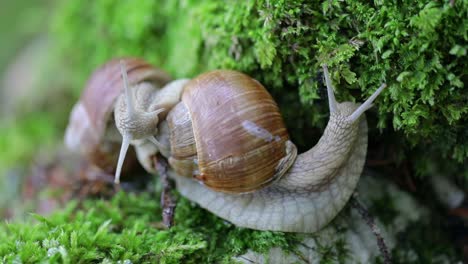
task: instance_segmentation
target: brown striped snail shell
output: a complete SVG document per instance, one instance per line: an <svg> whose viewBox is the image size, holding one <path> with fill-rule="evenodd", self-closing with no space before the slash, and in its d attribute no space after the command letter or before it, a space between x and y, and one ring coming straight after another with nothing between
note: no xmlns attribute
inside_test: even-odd
<svg viewBox="0 0 468 264"><path fill-rule="evenodd" d="M167 120L171 133L171 155L169 162L174 170L180 175L194 177L213 190L230 193L244 193L254 191L267 185L280 177L286 168L278 166L286 161L291 165L296 156L296 151L287 150L286 145L289 137L278 108L274 100L260 83L248 76L240 72L225 70L217 70L200 75L186 84L184 90L181 101L169 114Z"/></svg>

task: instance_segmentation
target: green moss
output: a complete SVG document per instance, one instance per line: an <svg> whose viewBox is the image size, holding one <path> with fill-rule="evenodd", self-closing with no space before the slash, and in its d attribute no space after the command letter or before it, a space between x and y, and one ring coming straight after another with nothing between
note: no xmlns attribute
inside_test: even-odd
<svg viewBox="0 0 468 264"><path fill-rule="evenodd" d="M230 257L243 253L248 249L265 252L274 245L292 251L299 235L257 231L237 228L214 216L208 214L181 197L176 216L176 226L168 231L155 228L160 221L161 211L156 198L147 193L137 195L120 192L111 200L86 201L82 204L70 203L66 209L46 218L38 215L32 215L37 221L33 224L30 218L26 223L8 223L0 226L0 260L9 263L15 260L30 263L45 261L52 263L71 263L111 261L128 260L134 263L200 263L231 262Z"/></svg>
<svg viewBox="0 0 468 264"><path fill-rule="evenodd" d="M325 62L330 65L338 99L363 101L383 82L387 82L389 87L377 101L375 111L378 116L378 127L396 130L405 135L405 140L398 145L409 156L415 150L416 155L409 157L422 164L430 160L442 160L456 166L451 160L462 162L468 158L468 131L465 127L468 110L468 96L464 87L466 80L466 42L468 38L468 2L455 0L455 5L430 1L407 1L397 4L381 1L268 1L168 1L146 0L137 5L128 1L95 1L91 2L69 1L60 8L54 26L63 54L67 54L66 59L74 65L76 82L73 86L78 96L85 80L93 69L112 57L127 55L141 56L170 72L175 77L191 77L210 69L229 68L244 71L262 82L278 100L294 139L303 147L311 145L320 133L307 128L315 126L323 127L327 119L326 94L322 91L320 65ZM431 155L417 155L420 146ZM424 176L426 167L422 166L417 169ZM377 131L371 130L371 137L378 137Z"/></svg>

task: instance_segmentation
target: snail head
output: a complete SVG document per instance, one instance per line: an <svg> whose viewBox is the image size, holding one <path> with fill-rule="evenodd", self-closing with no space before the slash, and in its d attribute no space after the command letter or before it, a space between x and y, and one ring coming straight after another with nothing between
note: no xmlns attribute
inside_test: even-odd
<svg viewBox="0 0 468 264"><path fill-rule="evenodd" d="M321 67L323 67L324 75L327 87L327 92L329 100L330 118L336 118L340 119L345 123L354 124L362 116L365 111L372 107L373 102L381 92L388 86L384 83L363 103L359 105L355 103L350 102L338 103L335 98L333 91L333 85L332 85L327 65L325 64Z"/></svg>
<svg viewBox="0 0 468 264"><path fill-rule="evenodd" d="M121 71L124 88L124 93L120 95L115 106L114 112L115 116L115 121L117 128L122 136L122 143L115 176L115 183L118 184L120 180L121 169L129 146L132 140L148 140L152 142L157 146L160 146L159 142L154 138L154 135L157 131L158 122L159 122L158 114L164 111L164 108L150 109L149 111L139 108L134 93L135 89L130 89L128 80L126 67L122 60L120 61Z"/></svg>

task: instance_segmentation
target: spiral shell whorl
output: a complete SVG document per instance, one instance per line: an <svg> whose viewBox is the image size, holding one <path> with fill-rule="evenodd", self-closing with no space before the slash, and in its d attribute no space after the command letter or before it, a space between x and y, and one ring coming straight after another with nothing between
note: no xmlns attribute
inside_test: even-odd
<svg viewBox="0 0 468 264"><path fill-rule="evenodd" d="M208 187L214 190L230 193L244 193L254 191L267 185L280 175L276 174L277 166L286 155L286 143L289 138L277 105L269 94L260 83L240 72L224 70L219 70L203 74L192 80L186 86L182 98L182 102L185 106L191 119L194 139L196 145L198 168L195 177Z"/></svg>

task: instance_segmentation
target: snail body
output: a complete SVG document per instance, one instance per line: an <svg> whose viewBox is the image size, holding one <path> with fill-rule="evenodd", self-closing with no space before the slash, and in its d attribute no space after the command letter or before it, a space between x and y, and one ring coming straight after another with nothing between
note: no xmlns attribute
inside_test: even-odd
<svg viewBox="0 0 468 264"><path fill-rule="evenodd" d="M311 233L317 231L333 219L344 206L355 189L364 165L367 147L367 125L363 114L383 89L383 84L362 106L350 102L336 103L327 67L324 66L330 109L330 119L322 137L312 149L299 155L294 145L290 140L275 102L260 83L244 74L234 71L219 70L203 74L191 80L180 80L170 89L165 86L160 90L169 91L146 101L171 101L161 110L161 105L140 108L142 112L136 113L137 103L127 86L114 108L116 127L124 138L116 175L117 180L128 144L134 145L140 162L148 164L144 167L151 171L150 158L159 152L169 160L170 174L175 179L179 193L217 215L239 226L262 230ZM122 76L125 81L126 70L122 69Z"/></svg>

